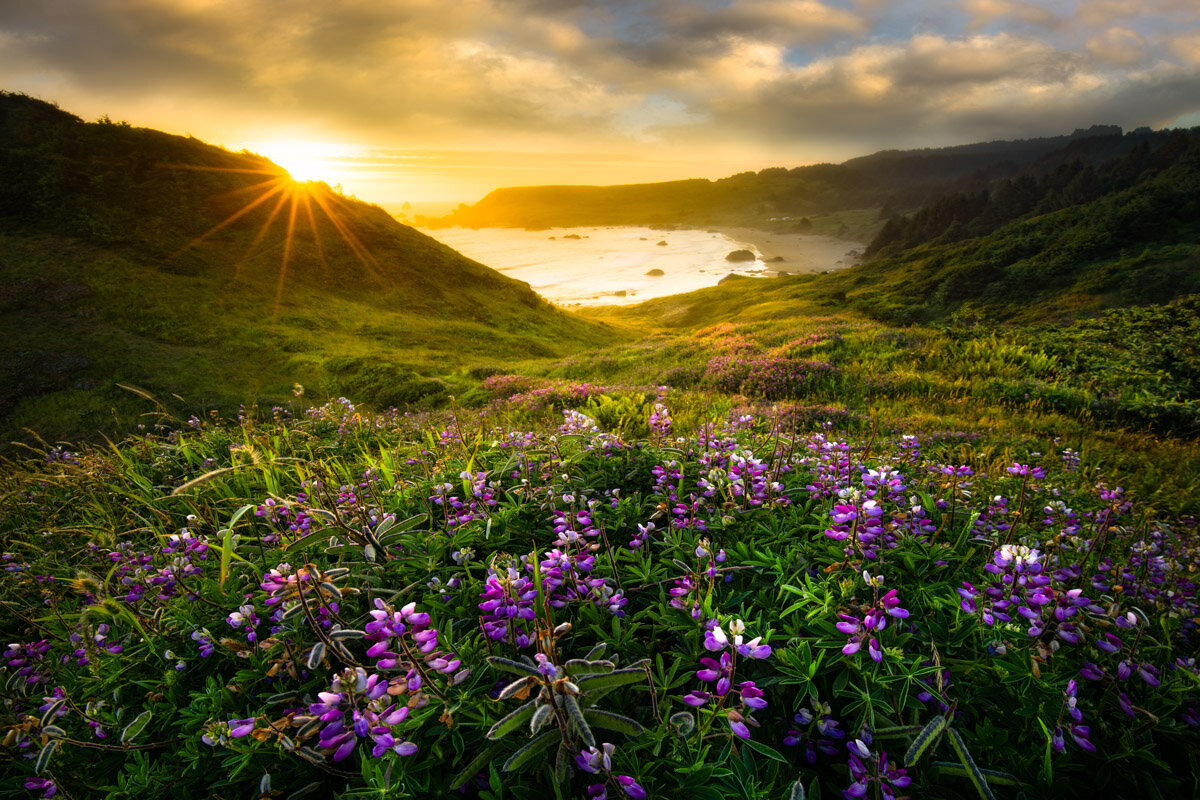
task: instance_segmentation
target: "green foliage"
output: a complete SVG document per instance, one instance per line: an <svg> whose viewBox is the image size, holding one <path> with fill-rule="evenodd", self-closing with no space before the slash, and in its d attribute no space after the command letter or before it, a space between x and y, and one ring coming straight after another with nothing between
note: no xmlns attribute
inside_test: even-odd
<svg viewBox="0 0 1200 800"><path fill-rule="evenodd" d="M318 402L347 392L381 410L394 405L440 406L460 385L459 371L505 359L558 356L618 339L618 334L578 320L540 300L526 285L489 270L395 220L376 207L343 197L322 184L296 184L268 160L246 153L236 154L187 138L121 125L85 122L24 95L0 94L0 254L7 278L0 292L0 375L0 433L4 442L29 438L23 427L51 440L125 434L147 420L115 384L135 384L155 395L176 415L236 412L240 405L287 406L298 383Z"/></svg>

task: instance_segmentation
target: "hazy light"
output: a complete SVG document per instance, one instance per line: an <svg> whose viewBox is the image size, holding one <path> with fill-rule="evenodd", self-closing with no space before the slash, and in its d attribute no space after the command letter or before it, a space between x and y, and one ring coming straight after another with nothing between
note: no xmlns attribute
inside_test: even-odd
<svg viewBox="0 0 1200 800"><path fill-rule="evenodd" d="M334 143L292 140L247 143L244 148L263 155L286 170L294 180L302 182L307 181L323 181L332 185L341 183L342 171L338 162L357 153L356 149Z"/></svg>

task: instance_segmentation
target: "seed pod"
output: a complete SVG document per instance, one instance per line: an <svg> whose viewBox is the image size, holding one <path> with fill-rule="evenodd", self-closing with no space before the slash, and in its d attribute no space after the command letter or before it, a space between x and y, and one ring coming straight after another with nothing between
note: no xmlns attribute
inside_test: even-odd
<svg viewBox="0 0 1200 800"><path fill-rule="evenodd" d="M326 650L326 645L322 642L316 642L310 651L307 661L308 670L316 670L324 658Z"/></svg>

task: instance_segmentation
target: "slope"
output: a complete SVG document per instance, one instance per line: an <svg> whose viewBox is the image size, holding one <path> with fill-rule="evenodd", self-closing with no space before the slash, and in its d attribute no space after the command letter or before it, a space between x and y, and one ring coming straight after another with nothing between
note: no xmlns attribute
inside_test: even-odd
<svg viewBox="0 0 1200 800"><path fill-rule="evenodd" d="M1140 129L1125 135L1117 126L1095 126L1062 136L1013 141L1001 141L907 151L884 151L838 164L818 164L788 169L778 167L740 174L714 181L700 179L616 186L543 186L498 188L472 206L464 206L444 218L417 220L430 227L456 225L468 227L508 226L538 228L561 226L643 224L700 226L723 224L754 225L782 230L809 231L814 217L859 209L877 210L879 220L901 210L912 210L949 191L978 191L993 181L1030 169L1049 170L1066 161L1079 160L1095 163L1127 153L1140 144L1161 140L1166 134ZM850 218L846 230L832 230L844 236L870 237L875 229Z"/></svg>
<svg viewBox="0 0 1200 800"><path fill-rule="evenodd" d="M229 152L192 139L110 122L87 123L51 105L22 95L1 94L0 104L0 277L0 376L0 426L8 439L26 425L48 436L74 436L127 423L146 404L115 387L117 383L135 384L171 402L175 411L227 410L243 402L276 402L300 383L323 395L355 390L360 399L382 406L420 401L437 402L454 390L455 372L499 359L562 354L614 338L612 332L573 317L544 302L526 284L504 277L389 217L383 210L339 195L322 183L295 183L279 167L254 154Z"/></svg>

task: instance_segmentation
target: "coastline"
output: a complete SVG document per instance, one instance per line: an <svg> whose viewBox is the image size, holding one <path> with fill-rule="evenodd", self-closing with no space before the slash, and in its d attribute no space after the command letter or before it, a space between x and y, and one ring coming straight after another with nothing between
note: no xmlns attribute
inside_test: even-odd
<svg viewBox="0 0 1200 800"><path fill-rule="evenodd" d="M843 269L859 263L865 243L816 234L780 233L761 229L745 227L714 226L705 228L757 251L768 269L781 274L812 274ZM783 261L772 261L780 257Z"/></svg>

